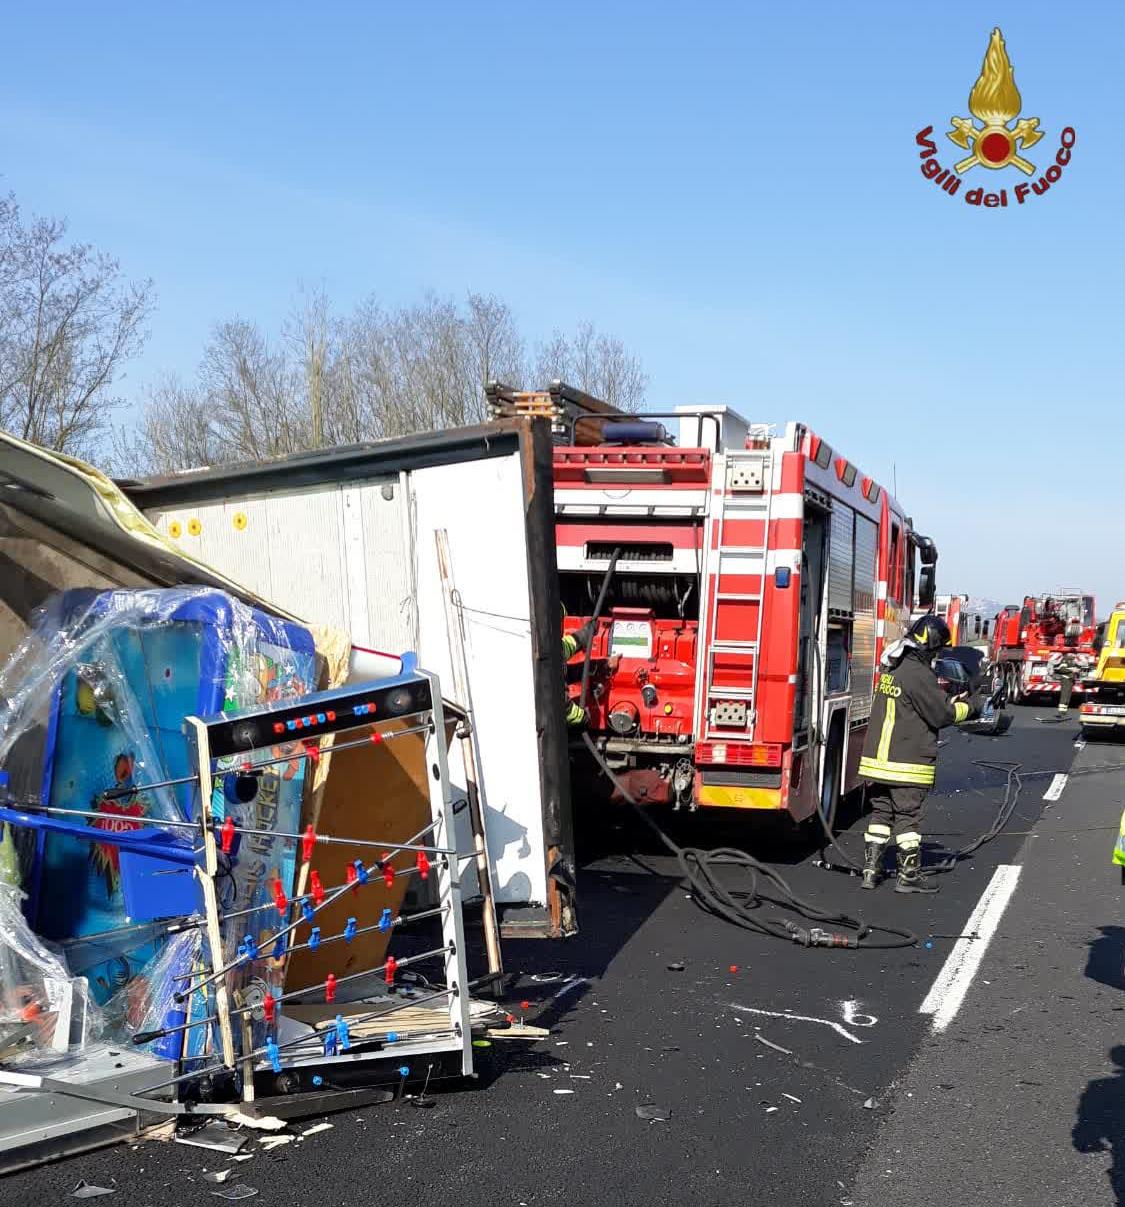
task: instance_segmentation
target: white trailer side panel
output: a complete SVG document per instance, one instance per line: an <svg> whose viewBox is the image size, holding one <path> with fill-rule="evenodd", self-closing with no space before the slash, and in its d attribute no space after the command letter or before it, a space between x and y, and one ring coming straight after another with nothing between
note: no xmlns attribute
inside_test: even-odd
<svg viewBox="0 0 1125 1207"><path fill-rule="evenodd" d="M548 896L535 699L524 497L520 455L513 454L434 466L390 477L269 492L149 511L151 521L193 555L278 606L311 623L331 625L349 633L354 644L391 652L415 649L421 665L439 674L446 698L452 698L453 685L435 543L436 529L448 531L456 585L465 604L466 655L482 764L479 770L497 904L543 906ZM455 744L449 769L456 788L465 791L465 771ZM459 812L459 846L472 849L466 811ZM466 890L471 892L475 867L464 872Z"/></svg>
<svg viewBox="0 0 1125 1207"><path fill-rule="evenodd" d="M542 811L538 799L539 772L530 621L530 592L524 530L523 486L520 459L514 455L421 469L410 474L414 514L421 660L448 684L452 683L434 533L443 527L448 533L453 573L463 610L469 682L480 741L487 833L497 901L545 903L547 890Z"/></svg>

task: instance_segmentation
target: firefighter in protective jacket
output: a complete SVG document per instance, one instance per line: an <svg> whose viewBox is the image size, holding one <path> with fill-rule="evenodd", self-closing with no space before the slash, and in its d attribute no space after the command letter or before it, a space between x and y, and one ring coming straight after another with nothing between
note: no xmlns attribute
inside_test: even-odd
<svg viewBox="0 0 1125 1207"><path fill-rule="evenodd" d="M859 768L860 775L869 782L868 799L873 811L865 833L865 863L861 887L873 890L882 878L885 850L893 837L897 849L898 871L897 892L930 894L938 890L921 876L921 820L925 798L934 784L939 730L948 725L962 723L979 715L985 699L951 700L940 687L932 665L937 654L952 641L945 621L929 614L914 623L904 640L893 644L883 655L876 683L870 723Z"/></svg>

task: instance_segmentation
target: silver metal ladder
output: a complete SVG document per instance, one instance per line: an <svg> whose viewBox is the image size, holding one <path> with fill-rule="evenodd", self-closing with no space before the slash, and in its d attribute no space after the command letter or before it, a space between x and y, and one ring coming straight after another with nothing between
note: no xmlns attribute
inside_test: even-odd
<svg viewBox="0 0 1125 1207"><path fill-rule="evenodd" d="M746 736L752 737L757 719L757 696L764 613L763 600L765 579L768 571L769 527L772 515L774 454L771 448L727 451L722 458L723 491L718 496L718 555L714 573L717 581L721 573L723 553L761 556L761 589L753 593L723 592L716 590L709 611L707 632L708 636L704 678L699 705L703 712L702 730L706 740L736 736L730 728L715 729L711 724L710 700L719 699L746 700L748 708ZM754 640L717 640L719 610L724 602L758 602L756 635ZM716 657L724 654L753 654L750 690L740 687L713 687ZM741 460L763 462L764 491L746 495L744 500L730 497L731 468ZM728 516L733 510L738 518L764 519L764 543L759 546L727 546L724 540Z"/></svg>

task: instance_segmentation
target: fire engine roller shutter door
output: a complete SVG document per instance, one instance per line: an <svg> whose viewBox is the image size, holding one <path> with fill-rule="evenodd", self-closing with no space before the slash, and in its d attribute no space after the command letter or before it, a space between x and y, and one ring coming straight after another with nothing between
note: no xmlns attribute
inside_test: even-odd
<svg viewBox="0 0 1125 1207"><path fill-rule="evenodd" d="M857 513L855 520L855 531L852 657L852 697L849 711L851 720L867 719L871 712L876 654L876 590L878 525Z"/></svg>
<svg viewBox="0 0 1125 1207"><path fill-rule="evenodd" d="M850 616L854 609L853 596L854 550L854 509L834 500L831 516L828 581L828 607L830 613L843 613Z"/></svg>

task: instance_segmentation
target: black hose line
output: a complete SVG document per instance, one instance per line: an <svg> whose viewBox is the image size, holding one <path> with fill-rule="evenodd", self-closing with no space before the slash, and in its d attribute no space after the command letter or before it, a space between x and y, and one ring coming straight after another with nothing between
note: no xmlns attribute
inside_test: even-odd
<svg viewBox="0 0 1125 1207"><path fill-rule="evenodd" d="M808 946L885 948L917 946L918 936L908 930L864 921L845 913L825 910L798 897L778 871L737 848L704 849L678 846L628 791L601 754L589 734L584 732L582 738L596 763L625 800L675 858L695 900L706 911L744 929ZM856 931L854 936L799 925L791 921L764 917L756 912L765 901L798 912L805 920ZM750 884L740 891L731 890L720 879L718 868L734 866L747 874ZM768 893L759 889L759 880L765 881L774 891ZM877 931L890 937L883 939L873 937Z"/></svg>
<svg viewBox="0 0 1125 1207"><path fill-rule="evenodd" d="M591 669L592 651L598 623L621 552L621 547L616 547L612 554L597 597L589 624L590 632L586 647L582 671L580 694L578 701L580 706L585 709L587 705L587 692Z"/></svg>

